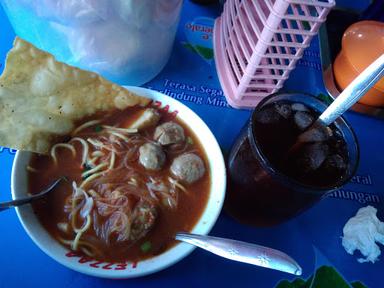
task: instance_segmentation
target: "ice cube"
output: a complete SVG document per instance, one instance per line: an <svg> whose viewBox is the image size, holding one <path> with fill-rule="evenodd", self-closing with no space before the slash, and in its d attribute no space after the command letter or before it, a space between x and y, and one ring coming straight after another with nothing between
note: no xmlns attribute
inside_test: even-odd
<svg viewBox="0 0 384 288"><path fill-rule="evenodd" d="M299 129L304 130L310 126L313 123L314 119L310 114L306 112L299 111L294 114L294 121L296 125L297 125Z"/></svg>
<svg viewBox="0 0 384 288"><path fill-rule="evenodd" d="M329 148L327 144L318 142L319 143L308 144L303 147L298 153L297 158L297 163L301 170L307 173L315 170L319 168L328 156Z"/></svg>
<svg viewBox="0 0 384 288"><path fill-rule="evenodd" d="M273 124L279 122L280 118L280 114L278 113L276 113L275 109L271 108L267 108L257 112L257 113L255 117L257 121L263 124Z"/></svg>
<svg viewBox="0 0 384 288"><path fill-rule="evenodd" d="M306 131L301 134L300 135L298 139L299 142L320 142L328 140L332 135L332 130L328 127L324 125L318 124L315 123L313 126Z"/></svg>
<svg viewBox="0 0 384 288"><path fill-rule="evenodd" d="M286 119L288 119L291 115L291 106L287 104L275 104L275 108L276 110L280 115Z"/></svg>
<svg viewBox="0 0 384 288"><path fill-rule="evenodd" d="M300 103L295 103L291 105L291 109L295 111L309 112L309 109L304 105Z"/></svg>
<svg viewBox="0 0 384 288"><path fill-rule="evenodd" d="M325 160L324 165L327 170L330 171L336 170L341 171L345 170L347 166L346 162L344 158L338 154L333 154L335 155L331 155Z"/></svg>

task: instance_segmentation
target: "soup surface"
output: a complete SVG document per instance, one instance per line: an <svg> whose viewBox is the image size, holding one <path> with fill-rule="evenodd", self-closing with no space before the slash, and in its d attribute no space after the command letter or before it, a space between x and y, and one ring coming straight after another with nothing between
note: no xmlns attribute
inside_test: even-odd
<svg viewBox="0 0 384 288"><path fill-rule="evenodd" d="M173 237L177 231L191 231L204 210L209 195L210 183L209 168L206 155L193 131L179 119L173 115L160 109L135 107L105 115L99 114L78 124L73 134L65 143L55 145L51 151L51 155L34 155L27 168L29 172L29 190L31 194L39 192L59 177L65 176L69 182L63 182L44 199L33 204L33 208L42 224L59 242L73 250L81 252L98 260L113 262L136 261L152 257L165 251L175 244ZM141 119L149 110L158 116L153 122ZM163 131L174 132L181 127L183 136L165 135ZM168 127L170 123L178 127ZM145 124L140 127L140 122Z"/></svg>

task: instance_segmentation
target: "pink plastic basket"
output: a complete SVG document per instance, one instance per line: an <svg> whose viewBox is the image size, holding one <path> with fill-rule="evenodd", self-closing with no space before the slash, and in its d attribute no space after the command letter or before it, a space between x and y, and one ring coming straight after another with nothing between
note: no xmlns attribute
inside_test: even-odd
<svg viewBox="0 0 384 288"><path fill-rule="evenodd" d="M304 49L308 47L313 36L317 33L320 26L325 20L328 13L335 4L334 0L313 1L305 0L227 0L222 15L216 20L214 30L214 48L216 65L222 87L227 100L230 105L237 108L255 107L260 100L266 96L279 90L289 75L290 71L294 69L296 62L302 56Z"/></svg>

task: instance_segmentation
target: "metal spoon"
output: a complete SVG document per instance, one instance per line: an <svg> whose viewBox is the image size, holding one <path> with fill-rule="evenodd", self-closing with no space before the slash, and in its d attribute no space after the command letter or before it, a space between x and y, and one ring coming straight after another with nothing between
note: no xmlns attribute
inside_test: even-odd
<svg viewBox="0 0 384 288"><path fill-rule="evenodd" d="M333 102L319 117L320 118L316 121L320 121L323 125L327 126L334 122L334 121L354 104L378 81L384 76L384 54L383 54L378 58L371 64L359 75L351 82Z"/></svg>
<svg viewBox="0 0 384 288"><path fill-rule="evenodd" d="M201 248L219 256L232 260L276 270L296 275L302 275L302 268L298 265L296 261L286 254L280 251L270 248L254 244L229 239L207 236L199 235L188 233L177 233L174 239L188 243Z"/></svg>
<svg viewBox="0 0 384 288"><path fill-rule="evenodd" d="M384 54L383 54L371 64L348 85L343 91L327 108L311 126L304 132L300 134L295 144L290 149L287 154L290 157L300 149L304 143L312 141L313 135L317 134L320 130L325 136L327 133L327 127L359 100L372 86L384 76Z"/></svg>
<svg viewBox="0 0 384 288"><path fill-rule="evenodd" d="M8 209L12 207L16 207L22 205L27 204L42 198L46 196L49 192L53 191L56 186L63 180L67 181L66 177L61 177L53 182L49 187L36 194L24 198L18 199L12 201L0 203L0 212Z"/></svg>

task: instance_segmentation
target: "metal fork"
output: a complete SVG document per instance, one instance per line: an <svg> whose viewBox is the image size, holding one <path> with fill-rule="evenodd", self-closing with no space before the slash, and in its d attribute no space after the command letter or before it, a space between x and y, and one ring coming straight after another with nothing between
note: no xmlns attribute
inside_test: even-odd
<svg viewBox="0 0 384 288"><path fill-rule="evenodd" d="M14 200L12 201L4 202L0 203L0 212L8 209L12 207L15 207L27 204L32 202L43 198L49 193L54 190L55 187L63 180L68 181L65 177L61 177L53 182L50 186L38 193L30 196L19 199Z"/></svg>

